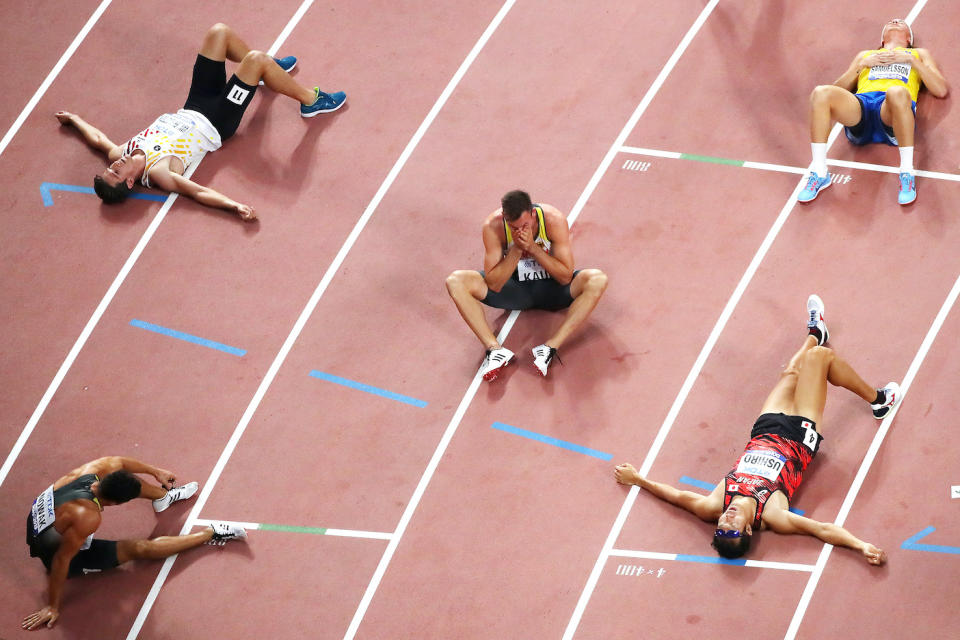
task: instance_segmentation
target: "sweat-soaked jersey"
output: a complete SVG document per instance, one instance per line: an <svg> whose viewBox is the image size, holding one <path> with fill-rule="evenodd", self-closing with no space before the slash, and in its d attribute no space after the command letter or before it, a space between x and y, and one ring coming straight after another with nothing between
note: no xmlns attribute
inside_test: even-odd
<svg viewBox="0 0 960 640"><path fill-rule="evenodd" d="M753 435L733 469L726 474L723 507L727 508L734 497L740 495L754 498L758 504L752 527L759 528L765 503L774 492L782 490L789 502L802 480L802 474L812 460L821 439L812 422L798 417L790 416L800 422L796 440L779 434L765 433Z"/></svg>

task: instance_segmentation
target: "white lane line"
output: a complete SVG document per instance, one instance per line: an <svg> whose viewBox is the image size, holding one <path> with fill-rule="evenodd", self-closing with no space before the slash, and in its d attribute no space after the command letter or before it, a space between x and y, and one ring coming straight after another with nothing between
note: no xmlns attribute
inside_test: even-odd
<svg viewBox="0 0 960 640"><path fill-rule="evenodd" d="M814 571L815 565L754 560L746 560L744 564L704 562L704 564L714 564L722 566L742 566L755 568L809 572ZM612 549L609 557L618 557L648 559L671 561L689 561L690 556L682 554L630 550Z"/></svg>
<svg viewBox="0 0 960 640"><path fill-rule="evenodd" d="M103 0L71 43L24 108L11 127L0 141L0 154L1 156L11 141L65 65L107 8L111 4L111 0ZM22 52L11 53L7 55L23 56Z"/></svg>
<svg viewBox="0 0 960 640"><path fill-rule="evenodd" d="M187 534L194 524L240 439L276 375L330 283L362 231L411 155L465 74L516 0L507 0L486 29L453 76L405 148L342 246L298 318L254 395L205 484L181 532ZM166 559L127 637L130 640L137 637L177 557L172 556ZM279 40L270 51L275 51L283 44ZM294 19L299 20L305 11L299 11ZM312 0L305 0L305 5L312 4ZM289 34L293 27L283 30Z"/></svg>
<svg viewBox="0 0 960 640"><path fill-rule="evenodd" d="M947 317L960 295L960 277L958 277L933 322L901 383L901 393L906 396L922 364ZM885 417L871 444L836 518L835 524L843 526L864 481L895 416L899 410L899 406ZM807 607L833 547L827 543L822 550L814 571L803 593L785 637L789 640L795 637Z"/></svg>
<svg viewBox="0 0 960 640"><path fill-rule="evenodd" d="M713 163L734 166L739 164L743 167L764 170L796 174L803 174L807 173L807 168L750 161L731 160L723 158L716 159L729 161ZM699 160L695 157L685 158L683 153L628 146L624 146L619 149L620 153L675 159L680 159L710 163L710 160ZM878 172L899 174L899 166L891 166L851 161L828 159L826 164L834 166ZM914 171L916 176L949 181L960 182L960 174L952 174L918 169Z"/></svg>
<svg viewBox="0 0 960 640"><path fill-rule="evenodd" d="M0 470L0 487L9 473L9 472L73 363L127 276L137 261L177 198L178 194L170 194L148 227L93 313L42 397L38 405L25 426ZM202 155L183 175L188 178L192 176L203 157Z"/></svg>

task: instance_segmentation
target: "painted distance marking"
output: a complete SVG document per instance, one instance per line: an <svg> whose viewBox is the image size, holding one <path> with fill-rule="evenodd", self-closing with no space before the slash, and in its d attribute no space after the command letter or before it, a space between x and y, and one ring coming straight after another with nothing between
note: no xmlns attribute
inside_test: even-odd
<svg viewBox="0 0 960 640"><path fill-rule="evenodd" d="M955 485L951 487L951 498L956 499L960 499L960 485Z"/></svg>
<svg viewBox="0 0 960 640"><path fill-rule="evenodd" d="M55 204L54 200L51 194L52 191L61 191L88 194L95 195L95 190L91 187L44 182L40 186L40 190L43 203L45 207L49 207ZM166 201L168 196L164 195L136 192L131 192L128 197L134 199L138 199L162 202Z"/></svg>
<svg viewBox="0 0 960 640"><path fill-rule="evenodd" d="M911 550L940 553L955 554L960 554L960 547L940 545L917 544L918 541L936 531L935 527L929 526L924 529L902 543L901 548L907 550Z"/></svg>
<svg viewBox="0 0 960 640"><path fill-rule="evenodd" d="M224 352L232 355L241 356L245 356L248 351L182 332L157 325L136 319L131 319L130 325L156 333Z"/></svg>
<svg viewBox="0 0 960 640"><path fill-rule="evenodd" d="M308 374L312 377L334 383L343 386L411 405L421 408L426 407L428 403L424 401L369 385L351 380L317 370L313 370Z"/></svg>
<svg viewBox="0 0 960 640"><path fill-rule="evenodd" d="M491 426L496 429L533 440L541 442L579 453L598 458L602 460L608 461L612 459L612 454L603 452L534 432L500 422L494 422Z"/></svg>

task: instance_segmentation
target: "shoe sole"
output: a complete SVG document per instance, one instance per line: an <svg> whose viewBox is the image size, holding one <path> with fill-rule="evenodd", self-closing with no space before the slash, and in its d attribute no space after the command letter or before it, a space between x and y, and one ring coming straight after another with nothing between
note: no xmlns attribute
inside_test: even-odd
<svg viewBox="0 0 960 640"><path fill-rule="evenodd" d="M906 206L914 203L917 198L915 194L914 197L910 200L906 202L898 201L901 206Z"/></svg>
<svg viewBox="0 0 960 640"><path fill-rule="evenodd" d="M288 74L291 72L296 68L298 62L299 61L295 62L294 63L289 69L285 70ZM259 83L260 86L264 86L264 84L263 80L260 80Z"/></svg>
<svg viewBox="0 0 960 640"><path fill-rule="evenodd" d="M828 187L832 185L832 175L830 180L822 186L814 193L813 197L807 200L803 200L798 197L797 201L800 203L807 203L811 202L816 199L819 194Z"/></svg>
<svg viewBox="0 0 960 640"><path fill-rule="evenodd" d="M504 368L509 365L512 361L514 357L512 357L498 367L488 372L483 375L483 379L488 382L490 382L496 379Z"/></svg>
<svg viewBox="0 0 960 640"><path fill-rule="evenodd" d="M546 377L547 373L541 370L539 366L534 362L531 362L532 365L535 369L541 376L542 377Z"/></svg>
<svg viewBox="0 0 960 640"><path fill-rule="evenodd" d="M321 110L316 110L309 113L305 113L301 111L301 116L305 118L310 118L321 114L334 112L338 110L345 105L346 99L335 107L331 109Z"/></svg>

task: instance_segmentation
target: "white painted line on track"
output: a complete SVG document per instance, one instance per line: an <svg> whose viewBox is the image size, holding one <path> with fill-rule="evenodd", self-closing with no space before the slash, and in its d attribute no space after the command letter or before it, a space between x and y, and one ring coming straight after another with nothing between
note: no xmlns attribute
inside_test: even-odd
<svg viewBox="0 0 960 640"><path fill-rule="evenodd" d="M294 326L264 377L204 486L180 533L187 533L193 526L240 439L276 375L337 271L401 170L465 74L516 0L507 0L493 19L453 76L405 148L347 238L298 318ZM172 556L166 559L127 637L130 640L137 637L177 557ZM313 0L305 0L304 4L291 21L295 26ZM372 581L361 605L364 612L375 587ZM399 537L395 532L384 557L391 554ZM283 44L279 38L270 51L274 52ZM353 621L358 624L363 615L359 609ZM294 27L289 25L282 34L289 34ZM405 513L412 511L409 504ZM505 328L511 324L509 317ZM380 564L385 568L383 558Z"/></svg>
<svg viewBox="0 0 960 640"><path fill-rule="evenodd" d="M390 540L394 534L385 532L339 529L320 527L286 526L252 522L247 522L205 518L198 518L193 521L194 526L209 526L215 523L223 523L242 527L248 530L262 530L274 532L307 533L318 533L310 530L323 530L323 535L329 536L367 539Z"/></svg>
<svg viewBox="0 0 960 640"><path fill-rule="evenodd" d="M10 470L75 360L127 276L137 261L179 195L174 193L169 195L148 227L102 299L58 370L0 469L0 485L1 487ZM202 155L183 175L187 178L191 177L203 158Z"/></svg>
<svg viewBox="0 0 960 640"><path fill-rule="evenodd" d="M609 556L616 557L650 559L669 561L685 560L683 554L642 551L631 550L611 549ZM744 564L739 566L767 569L813 572L815 565L770 561L750 560L746 560ZM738 566L725 563L717 563L718 566Z"/></svg>
<svg viewBox="0 0 960 640"><path fill-rule="evenodd" d="M1 156L9 144L50 86L90 31L113 0L103 0L82 28L24 108L11 127L0 141L0 154ZM20 52L9 52L11 56L24 55Z"/></svg>

